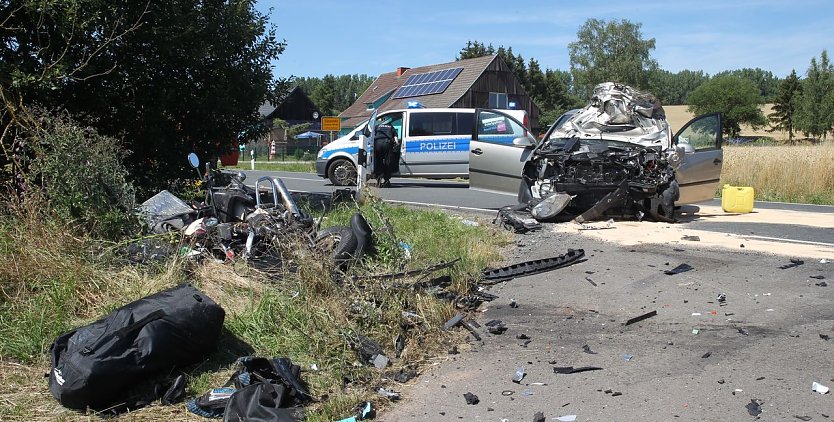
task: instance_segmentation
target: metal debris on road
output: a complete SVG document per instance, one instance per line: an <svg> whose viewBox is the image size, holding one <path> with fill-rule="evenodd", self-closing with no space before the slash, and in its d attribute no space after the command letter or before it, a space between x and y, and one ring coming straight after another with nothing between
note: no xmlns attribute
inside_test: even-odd
<svg viewBox="0 0 834 422"><path fill-rule="evenodd" d="M554 367L553 369L554 373L559 374L571 374L590 371L602 370L604 368L591 366L575 367L569 366L567 367Z"/></svg>
<svg viewBox="0 0 834 422"><path fill-rule="evenodd" d="M760 400L755 399L751 399L751 402L746 405L745 407L750 415L755 417L758 416L762 413Z"/></svg>
<svg viewBox="0 0 834 422"><path fill-rule="evenodd" d="M680 239L688 241L699 241L701 240L699 236L691 235L685 235Z"/></svg>
<svg viewBox="0 0 834 422"><path fill-rule="evenodd" d="M632 318L626 321L623 325L630 325L644 320L653 317L657 315L657 311L653 309L653 311L648 312L639 316Z"/></svg>
<svg viewBox="0 0 834 422"><path fill-rule="evenodd" d="M693 269L693 267L685 263L683 263L674 268L670 270L666 270L665 269L664 274L669 275L674 275L689 271Z"/></svg>
<svg viewBox="0 0 834 422"><path fill-rule="evenodd" d="M582 346L584 352L588 354L597 354L597 353L592 351L589 345L586 344Z"/></svg>
<svg viewBox="0 0 834 422"><path fill-rule="evenodd" d="M830 391L829 387L828 387L816 382L812 382L812 391L814 391L820 394L826 394Z"/></svg>
<svg viewBox="0 0 834 422"><path fill-rule="evenodd" d="M516 371L512 379L512 382L516 383L520 383L522 381L526 374L523 367L519 367Z"/></svg>
<svg viewBox="0 0 834 422"><path fill-rule="evenodd" d="M482 272L480 284L495 284L502 281L507 281L517 277L537 274L565 267L578 262L585 256L583 249L569 249L566 254L550 258L532 260Z"/></svg>

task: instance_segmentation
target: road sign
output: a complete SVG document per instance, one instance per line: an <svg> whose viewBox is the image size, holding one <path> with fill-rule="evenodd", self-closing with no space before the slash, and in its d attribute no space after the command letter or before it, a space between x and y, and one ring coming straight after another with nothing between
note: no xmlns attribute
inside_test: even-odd
<svg viewBox="0 0 834 422"><path fill-rule="evenodd" d="M326 131L341 131L341 119L338 117L321 117L321 130Z"/></svg>

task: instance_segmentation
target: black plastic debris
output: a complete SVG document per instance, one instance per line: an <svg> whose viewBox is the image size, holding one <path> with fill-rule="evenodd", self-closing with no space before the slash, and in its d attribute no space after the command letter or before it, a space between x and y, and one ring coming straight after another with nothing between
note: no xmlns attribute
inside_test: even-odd
<svg viewBox="0 0 834 422"><path fill-rule="evenodd" d="M597 287L597 285L591 278L586 276L585 279L585 280L589 282L592 286Z"/></svg>
<svg viewBox="0 0 834 422"><path fill-rule="evenodd" d="M472 321L462 321L461 324L464 328L466 328L475 339L477 341L481 341L482 339L480 335L475 328L480 327L476 322Z"/></svg>
<svg viewBox="0 0 834 422"><path fill-rule="evenodd" d="M783 265L778 268L782 269L787 269L796 267L804 264L804 260L794 259L790 259L790 263L788 264Z"/></svg>
<svg viewBox="0 0 834 422"><path fill-rule="evenodd" d="M827 341L831 340L831 337L829 335L823 334L819 334L820 339Z"/></svg>
<svg viewBox="0 0 834 422"><path fill-rule="evenodd" d="M511 299L511 301L509 305L512 308L518 308L518 306L517 302L513 299Z"/></svg>
<svg viewBox="0 0 834 422"><path fill-rule="evenodd" d="M601 370L604 368L591 366L575 367L570 366L566 367L554 367L553 369L554 373L559 374L571 374L584 372L591 371Z"/></svg>
<svg viewBox="0 0 834 422"><path fill-rule="evenodd" d="M550 258L533 260L515 264L496 269L483 271L481 279L492 283L488 283L480 282L483 284L493 284L498 282L510 280L516 277L542 273L571 265L581 260L585 256L584 249L578 249L576 250L570 249L565 254Z"/></svg>
<svg viewBox="0 0 834 422"><path fill-rule="evenodd" d="M654 311L651 311L636 317L630 319L625 322L624 325L630 325L644 320L653 317L657 315L657 310L652 310Z"/></svg>
<svg viewBox="0 0 834 422"><path fill-rule="evenodd" d="M536 412L533 417L533 422L545 422L546 420L545 416L544 416L543 412Z"/></svg>
<svg viewBox="0 0 834 422"><path fill-rule="evenodd" d="M813 276L809 276L809 278L821 280L826 278L822 275L811 275Z"/></svg>
<svg viewBox="0 0 834 422"><path fill-rule="evenodd" d="M828 286L827 282L823 281L819 281L821 282L815 283L816 286L821 287L826 287Z"/></svg>
<svg viewBox="0 0 834 422"><path fill-rule="evenodd" d="M745 406L747 410L750 415L755 417L760 415L762 413L760 400L755 399L751 399L751 402L749 403Z"/></svg>
<svg viewBox="0 0 834 422"><path fill-rule="evenodd" d="M709 351L705 353L700 357L704 359L705 359L710 357L711 355L711 351Z"/></svg>
<svg viewBox="0 0 834 422"><path fill-rule="evenodd" d="M717 300L719 304L719 306L725 306L726 304L726 294L722 293L718 295Z"/></svg>
<svg viewBox="0 0 834 422"><path fill-rule="evenodd" d="M406 339L404 335L402 334L398 334L394 341L395 345L395 356L396 358L400 358L406 344Z"/></svg>
<svg viewBox="0 0 834 422"><path fill-rule="evenodd" d="M502 323L500 323L500 324L492 326L487 326L487 331L492 334L497 335L503 334L507 329L507 327Z"/></svg>
<svg viewBox="0 0 834 422"><path fill-rule="evenodd" d="M744 328L741 327L737 328L737 332L742 335L747 336L749 335L749 331Z"/></svg>
<svg viewBox="0 0 834 422"><path fill-rule="evenodd" d="M582 346L583 351L588 354L597 354L597 353L592 351L589 345L586 344Z"/></svg>
<svg viewBox="0 0 834 422"><path fill-rule="evenodd" d="M523 340L528 340L531 338L527 335L522 333L516 336L516 339Z"/></svg>
<svg viewBox="0 0 834 422"><path fill-rule="evenodd" d="M467 404L471 405L475 405L479 403L479 397L474 394L470 392L468 392L463 395L465 399Z"/></svg>
<svg viewBox="0 0 834 422"><path fill-rule="evenodd" d="M410 370L402 369L391 377L394 381L401 383L405 383L417 376L417 372L414 370Z"/></svg>
<svg viewBox="0 0 834 422"><path fill-rule="evenodd" d="M689 271L693 269L693 267L688 264L684 263L670 270L666 270L665 269L664 274L669 275L674 275Z"/></svg>
<svg viewBox="0 0 834 422"><path fill-rule="evenodd" d="M798 415L794 415L794 418L804 421L809 421L813 418L811 416L803 415L802 416Z"/></svg>
<svg viewBox="0 0 834 422"><path fill-rule="evenodd" d="M688 241L699 241L701 240L699 236L691 235L685 235L680 239Z"/></svg>

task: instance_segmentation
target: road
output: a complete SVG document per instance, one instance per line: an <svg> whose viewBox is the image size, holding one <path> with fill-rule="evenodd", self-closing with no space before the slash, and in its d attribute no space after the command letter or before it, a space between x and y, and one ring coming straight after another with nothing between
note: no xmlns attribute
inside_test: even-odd
<svg viewBox="0 0 834 422"><path fill-rule="evenodd" d="M542 230L518 236L503 253L507 264L559 255L569 248L584 249L587 260L566 268L512 280L487 288L499 297L468 316L480 323L481 341L476 341L460 328L459 354L440 355L409 384L388 383L387 387L402 393L402 402L383 406L377 421L530 421L538 411L548 420L575 414L577 421L672 421L829 420L834 397L811 391L812 381L834 388L834 286L834 207L756 202L753 214L726 214L717 202L682 207L679 224L629 221L597 222L584 226L571 223L545 224ZM516 202L515 198L469 190L466 182L395 179L393 188L374 192L387 201L450 208L453 212L488 225L498 207ZM330 192L335 188L313 174L268 173L282 178L291 190ZM508 331L497 336L486 332L486 322L501 319ZM597 367L602 369L572 374L554 374L554 367ZM654 310L657 316L626 326L625 320ZM685 263L693 269L676 275L665 275L663 271ZM474 393L481 401L473 405L467 404L463 394ZM511 379L520 367L526 375L518 384ZM791 258L803 261L790 268ZM250 180L265 173L251 173Z"/></svg>
<svg viewBox="0 0 834 422"><path fill-rule="evenodd" d="M834 206L755 202L755 212L749 215L727 215L720 210L720 201L716 199L710 202L683 207L682 225L676 226L677 230L666 230L667 237L654 236L656 243L661 241L670 242L679 238L670 238L685 228L689 234L707 238L712 237L708 233L735 235L746 246L765 252L772 251L794 253L793 245L819 246L823 255L834 248ZM515 196L484 192L468 189L468 181L456 181L394 178L390 189L371 188L374 194L392 203L434 207L478 213L492 218L500 207L516 203ZM290 190L309 192L331 192L339 188L314 174L289 172L255 171L246 171L249 183L264 175L280 177ZM645 232L647 226L626 222L620 224L622 236L628 236L634 231ZM775 246L784 242L792 246L785 249ZM571 226L560 225L560 229L570 229ZM716 244L728 239L716 239ZM800 248L796 253L801 254L804 250ZM708 232L705 236L700 236L701 232ZM606 232L604 236L615 237Z"/></svg>

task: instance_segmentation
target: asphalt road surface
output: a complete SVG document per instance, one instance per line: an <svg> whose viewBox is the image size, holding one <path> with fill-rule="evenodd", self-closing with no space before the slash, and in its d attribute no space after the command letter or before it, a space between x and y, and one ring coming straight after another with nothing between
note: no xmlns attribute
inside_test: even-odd
<svg viewBox="0 0 834 422"><path fill-rule="evenodd" d="M420 206L439 207L448 209L480 213L491 216L501 207L516 203L515 196L485 192L469 189L467 180L435 180L400 178L392 178L392 188L384 189L372 188L374 194L389 202ZM756 202L754 209L759 210L779 210L818 214L824 228L799 224L791 224L787 221L747 223L740 221L714 221L710 219L692 219L684 223L691 229L750 236L779 241L820 243L834 247L834 228L828 228L826 222L834 223L834 206L829 206ZM258 178L265 175L280 177L290 190L308 192L331 192L345 187L333 186L329 180L307 173L263 171L246 171L248 183L252 184ZM714 200L695 206L686 206L685 210L696 211L700 208L720 207L720 200Z"/></svg>
<svg viewBox="0 0 834 422"><path fill-rule="evenodd" d="M587 260L565 268L507 281L487 288L498 297L467 317L480 323L480 342L459 327L459 353L440 356L409 383L386 385L402 394L402 401L382 406L378 421L530 421L538 411L549 421L576 415L576 421L667 421L828 420L834 416L834 395L811 391L813 381L834 388L834 207L756 202L753 214L726 214L717 202L682 207L679 224L629 221L597 222L583 226L572 223L545 224L542 230L521 235L502 253L507 264L552 257L571 249L584 249ZM393 179L394 188L374 191L387 201L442 208L487 225L498 207L515 203L514 197L469 190L467 182ZM250 172L250 182L262 175L280 176L292 191L327 192L336 188L314 174ZM508 330L499 336L486 332L486 323L500 319ZM599 367L593 371L568 374L554 373L554 367ZM686 263L693 269L671 276L663 271ZM653 311L657 314L638 323L624 325L629 319ZM468 405L463 394L474 393L480 402ZM511 380L520 368L525 375L519 383Z"/></svg>

